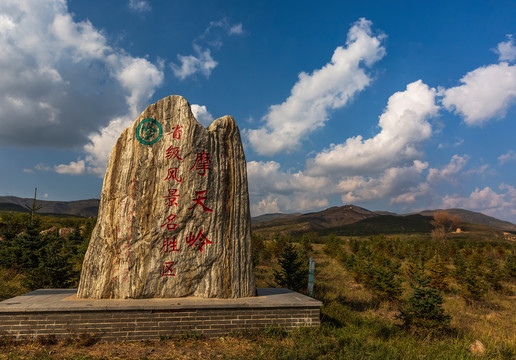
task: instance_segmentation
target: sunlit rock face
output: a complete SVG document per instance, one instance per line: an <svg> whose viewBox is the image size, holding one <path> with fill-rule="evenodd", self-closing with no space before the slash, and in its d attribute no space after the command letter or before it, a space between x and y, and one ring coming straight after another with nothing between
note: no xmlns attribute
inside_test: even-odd
<svg viewBox="0 0 516 360"><path fill-rule="evenodd" d="M124 130L112 151L102 190L98 220L84 261L78 293L79 298L167 298L191 296L225 298L255 296L255 283L252 267L250 219L246 163L238 128L233 118L228 116L217 119L206 130L194 117L186 100L179 96L169 96L148 107L131 126Z"/></svg>

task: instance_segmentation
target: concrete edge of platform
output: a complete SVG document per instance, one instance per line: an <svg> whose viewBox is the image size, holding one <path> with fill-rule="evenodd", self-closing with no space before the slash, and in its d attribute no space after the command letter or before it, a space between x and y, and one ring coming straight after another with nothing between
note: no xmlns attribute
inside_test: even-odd
<svg viewBox="0 0 516 360"><path fill-rule="evenodd" d="M258 288L256 297L228 299L204 298L189 297L181 298L139 299L78 299L76 295L77 289L41 289L0 302L0 313L39 312L86 311L119 310L144 310L177 309L210 308L218 309L231 308L290 307L322 307L322 302L309 297L287 289L275 288Z"/></svg>
<svg viewBox="0 0 516 360"><path fill-rule="evenodd" d="M256 331L271 327L279 327L289 330L299 327L312 327L320 325L320 314L321 302L298 293L284 289L258 289L258 296L252 298L230 299L204 299L196 298L103 300L76 299L76 289L42 289L0 302L0 333L6 333L17 338L25 338L51 335L62 337L83 333L92 334L105 341L158 339L194 333L206 336L220 336L233 332Z"/></svg>

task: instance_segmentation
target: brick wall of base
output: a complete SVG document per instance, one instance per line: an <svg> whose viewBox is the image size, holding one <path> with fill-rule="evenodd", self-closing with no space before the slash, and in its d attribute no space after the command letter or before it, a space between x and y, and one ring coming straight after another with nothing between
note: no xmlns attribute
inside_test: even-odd
<svg viewBox="0 0 516 360"><path fill-rule="evenodd" d="M114 310L92 311L68 311L4 313L0 313L0 333L6 333L18 338L32 338L41 336L54 335L58 337L75 336L81 334L89 334L94 335L105 341L157 339L188 334L201 334L207 336L219 336L234 332L249 331L255 331L271 327L281 327L288 330L299 327L320 325L320 306L314 307L301 307L214 309L205 308L195 309L132 310L120 311Z"/></svg>

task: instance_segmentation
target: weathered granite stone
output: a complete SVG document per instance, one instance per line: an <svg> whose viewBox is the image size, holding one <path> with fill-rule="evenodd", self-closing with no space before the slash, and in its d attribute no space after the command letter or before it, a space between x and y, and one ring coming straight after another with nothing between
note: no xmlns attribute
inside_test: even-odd
<svg viewBox="0 0 516 360"><path fill-rule="evenodd" d="M102 190L98 220L83 265L78 294L82 298L168 298L190 296L228 298L255 296L255 283L252 266L249 204L245 158L238 129L233 117L227 116L217 119L206 130L194 117L186 100L179 96L170 96L150 105L131 126L124 130L112 151Z"/></svg>

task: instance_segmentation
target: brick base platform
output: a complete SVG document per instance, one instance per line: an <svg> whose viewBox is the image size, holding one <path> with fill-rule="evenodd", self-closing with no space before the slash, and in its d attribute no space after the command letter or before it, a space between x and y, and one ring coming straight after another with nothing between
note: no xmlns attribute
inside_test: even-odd
<svg viewBox="0 0 516 360"><path fill-rule="evenodd" d="M76 289L43 289L0 302L0 333L6 333L19 338L25 338L52 335L59 337L74 336L81 334L93 334L105 341L157 339L185 334L202 334L206 336L217 336L240 331L255 331L273 326L288 329L305 326L319 326L321 302L295 292L284 289L258 289L258 297L235 299L208 299L192 298L158 299L94 300L76 298Z"/></svg>

